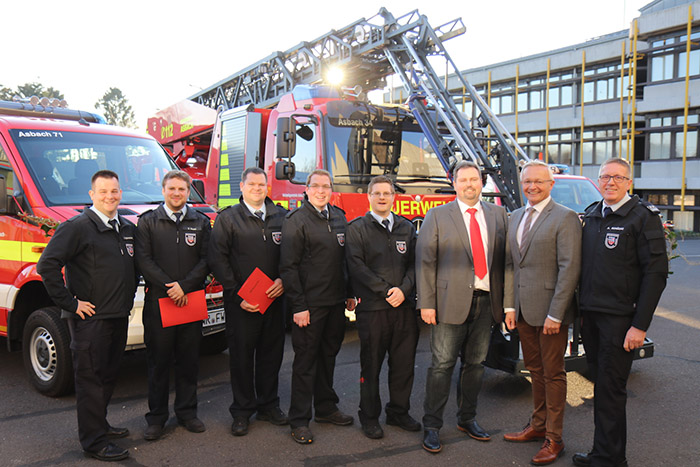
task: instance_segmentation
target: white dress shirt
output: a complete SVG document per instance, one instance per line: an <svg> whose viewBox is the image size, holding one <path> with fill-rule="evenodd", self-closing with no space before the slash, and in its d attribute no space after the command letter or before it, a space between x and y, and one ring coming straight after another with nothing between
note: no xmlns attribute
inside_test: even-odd
<svg viewBox="0 0 700 467"><path fill-rule="evenodd" d="M487 274L481 279L474 275L474 288L480 290L490 292L490 285L488 269L488 260L489 256L488 251L488 233L482 205L480 201L474 206L470 206L457 199L457 202L464 221L471 246L471 238L472 234L470 228L471 216L466 210L473 208L477 210L475 214L480 230L487 267Z"/></svg>

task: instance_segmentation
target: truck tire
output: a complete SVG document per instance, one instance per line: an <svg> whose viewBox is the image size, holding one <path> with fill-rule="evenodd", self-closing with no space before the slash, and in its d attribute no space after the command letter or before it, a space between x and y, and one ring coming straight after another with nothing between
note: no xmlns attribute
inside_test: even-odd
<svg viewBox="0 0 700 467"><path fill-rule="evenodd" d="M218 354L222 352L228 348L228 345L225 332L222 331L202 337L200 345L200 355L205 356Z"/></svg>
<svg viewBox="0 0 700 467"><path fill-rule="evenodd" d="M71 393L74 389L73 371L70 347L70 338L67 324L60 319L60 311L56 307L37 309L29 316L24 327L22 344L24 365L29 379L38 392L47 396L56 397Z"/></svg>

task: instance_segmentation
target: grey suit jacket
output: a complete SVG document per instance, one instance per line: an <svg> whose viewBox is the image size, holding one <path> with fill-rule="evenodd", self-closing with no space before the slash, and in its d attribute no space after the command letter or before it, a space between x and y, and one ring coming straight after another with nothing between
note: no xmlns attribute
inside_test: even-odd
<svg viewBox="0 0 700 467"><path fill-rule="evenodd" d="M466 320L470 310L474 287L474 274L473 259L467 230L456 199L455 201L430 209L425 218L420 230L416 247L416 266L417 308L437 309L437 321L448 324L461 324ZM512 272L506 274L505 257L507 218L504 208L482 201L487 228L488 242L487 260L490 286L490 296L492 312L496 322L501 323L503 315L503 294L505 282L512 283Z"/></svg>
<svg viewBox="0 0 700 467"><path fill-rule="evenodd" d="M580 276L581 260L581 222L575 212L550 200L531 227L521 254L516 235L520 223L525 213L525 207L516 210L510 216L508 234L507 263L512 263L513 273L513 293L508 295L505 308L515 308L518 320L521 315L530 326L543 326L545 319L549 315L562 321L564 325L572 322L575 310L574 293Z"/></svg>

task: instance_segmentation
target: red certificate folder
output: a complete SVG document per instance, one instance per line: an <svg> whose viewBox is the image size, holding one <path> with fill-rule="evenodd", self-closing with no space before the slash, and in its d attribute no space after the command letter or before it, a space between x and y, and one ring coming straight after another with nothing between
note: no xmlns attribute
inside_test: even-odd
<svg viewBox="0 0 700 467"><path fill-rule="evenodd" d="M273 285L274 281L269 278L266 274L256 267L242 286L237 294L245 301L253 305L259 305L259 310L261 314L264 314L268 307L274 300L267 296L266 291Z"/></svg>
<svg viewBox="0 0 700 467"><path fill-rule="evenodd" d="M178 307L170 297L159 298L159 303L163 328L181 324L204 320L208 319L208 315L204 289L187 294L188 304L182 307Z"/></svg>

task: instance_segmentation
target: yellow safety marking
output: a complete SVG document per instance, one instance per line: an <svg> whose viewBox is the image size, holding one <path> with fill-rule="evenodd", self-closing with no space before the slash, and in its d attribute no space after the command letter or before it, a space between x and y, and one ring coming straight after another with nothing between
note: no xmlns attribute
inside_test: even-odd
<svg viewBox="0 0 700 467"><path fill-rule="evenodd" d="M219 197L227 197L231 196L230 186L223 184L219 186Z"/></svg>
<svg viewBox="0 0 700 467"><path fill-rule="evenodd" d="M5 326L0 326L0 332L5 332L6 334L7 330L7 327Z"/></svg>
<svg viewBox="0 0 700 467"><path fill-rule="evenodd" d="M0 260L11 261L37 262L41 254L40 252L31 251L35 246L37 249L41 248L42 252L47 243L25 242L10 240L0 240Z"/></svg>
<svg viewBox="0 0 700 467"><path fill-rule="evenodd" d="M227 151L227 141L222 139L221 147L221 151Z"/></svg>
<svg viewBox="0 0 700 467"><path fill-rule="evenodd" d="M289 209L289 201L287 200L280 200L278 201L274 201L275 203L286 209Z"/></svg>
<svg viewBox="0 0 700 467"><path fill-rule="evenodd" d="M239 199L230 198L226 199L222 199L220 196L218 203L218 208L223 208L229 206L239 204Z"/></svg>
<svg viewBox="0 0 700 467"><path fill-rule="evenodd" d="M230 173L228 168L222 168L220 171L220 181L229 181L230 179Z"/></svg>
<svg viewBox="0 0 700 467"><path fill-rule="evenodd" d="M224 154L221 154L220 162L220 166L228 166L229 164L229 155L226 153L222 153Z"/></svg>

